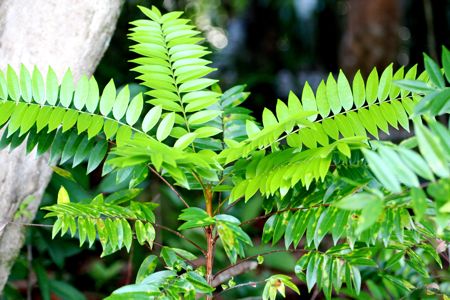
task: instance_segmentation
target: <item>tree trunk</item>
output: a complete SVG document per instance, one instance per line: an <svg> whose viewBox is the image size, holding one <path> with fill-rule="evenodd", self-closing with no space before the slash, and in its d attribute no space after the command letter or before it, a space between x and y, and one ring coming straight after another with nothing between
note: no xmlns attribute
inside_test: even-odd
<svg viewBox="0 0 450 300"><path fill-rule="evenodd" d="M111 37L114 31L123 0L33 0L0 0L0 69L4 70L9 63L17 70L19 65L23 63L31 70L36 64L44 74L50 64L60 79L69 66L75 79L84 74L92 74L108 46ZM0 175L0 249L0 291L2 291L7 280L11 268L24 242L24 230L23 226L11 223L21 204L29 196L34 196L34 200L26 206L27 213L14 220L18 223L29 222L34 218L43 193L51 177L51 169L48 165L48 160L46 156L38 158L33 154L26 156L22 146L11 152L5 151L0 151L0 164L2 168Z"/></svg>
<svg viewBox="0 0 450 300"><path fill-rule="evenodd" d="M382 69L392 62L396 62L399 44L400 12L400 0L372 0L368 1L354 0L349 0L347 3L349 8L347 24L340 51L340 65L346 74L351 76L355 74L359 68L364 76L367 76L374 67Z"/></svg>

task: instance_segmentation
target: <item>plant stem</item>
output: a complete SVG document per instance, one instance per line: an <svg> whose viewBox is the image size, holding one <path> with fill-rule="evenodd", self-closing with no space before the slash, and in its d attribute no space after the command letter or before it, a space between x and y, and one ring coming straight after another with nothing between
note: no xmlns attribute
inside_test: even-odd
<svg viewBox="0 0 450 300"><path fill-rule="evenodd" d="M213 230L214 228L212 224L205 229L206 240L207 242L206 265L206 279L208 284L212 286L213 276L214 249L215 240L213 236ZM211 192L211 187L207 186L204 190L205 199L206 205L206 210L209 216L213 217L212 199L213 195L212 190ZM207 299L208 300L214 299L208 294Z"/></svg>
<svg viewBox="0 0 450 300"><path fill-rule="evenodd" d="M212 273L214 256L214 239L212 235L212 225L210 225L210 226L206 228L207 247L206 260L206 277L208 284L212 284L213 277Z"/></svg>
<svg viewBox="0 0 450 300"><path fill-rule="evenodd" d="M187 208L189 208L189 206L188 204L177 190L160 174L152 167L149 164L148 166L149 168L152 173L153 173L163 181L176 195Z"/></svg>

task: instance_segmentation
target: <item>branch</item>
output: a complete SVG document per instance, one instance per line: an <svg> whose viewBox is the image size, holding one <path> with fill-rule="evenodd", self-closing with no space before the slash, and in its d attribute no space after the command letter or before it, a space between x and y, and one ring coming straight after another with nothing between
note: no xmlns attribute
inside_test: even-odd
<svg viewBox="0 0 450 300"><path fill-rule="evenodd" d="M225 208L224 212L227 212L237 204L243 199L245 198L243 197L241 197L235 200L235 201ZM229 195L223 202L227 202L230 197Z"/></svg>
<svg viewBox="0 0 450 300"><path fill-rule="evenodd" d="M9 221L1 224L3 227L3 225L12 224L21 226L36 227L40 227L51 228L54 226L52 225L46 224L28 223L19 222L13 221Z"/></svg>
<svg viewBox="0 0 450 300"><path fill-rule="evenodd" d="M265 283L265 281L256 281L258 282L251 281L253 282L248 282L236 285L232 287L230 287L224 290L217 294L217 296L218 296L229 291L233 289L239 288L247 286L252 286L250 287L256 288L257 285Z"/></svg>
<svg viewBox="0 0 450 300"><path fill-rule="evenodd" d="M205 255L206 253L201 246L200 246L196 243L177 231L174 230L163 225L162 225L155 223L150 223L154 226L164 230L170 232L183 239L189 243L191 244ZM52 225L45 224L29 223L25 223L12 221L10 222L6 222L5 225L8 224L13 224L23 226L36 227L40 227L51 228L54 226Z"/></svg>
<svg viewBox="0 0 450 300"><path fill-rule="evenodd" d="M177 236L185 240L191 244L200 251L201 251L203 255L206 255L206 253L204 249L196 243L185 236L179 232L170 228L166 227L166 226L154 223L154 226L172 233Z"/></svg>
<svg viewBox="0 0 450 300"><path fill-rule="evenodd" d="M173 185L169 183L166 179L153 168L150 165L148 166L151 172L153 173L163 181L176 195L183 203L188 209L190 206L188 204L180 194L174 187Z"/></svg>
<svg viewBox="0 0 450 300"><path fill-rule="evenodd" d="M256 258L259 256L265 256L276 253L283 252L295 253L300 252L300 253L304 252L308 252L310 250L302 249L276 249L270 251L250 256L240 260L234 264L227 267L221 270L215 274L214 279L214 280L220 276L220 274L224 273L233 268L252 259Z"/></svg>
<svg viewBox="0 0 450 300"><path fill-rule="evenodd" d="M254 261L245 261L240 264L235 265L227 270L217 274L214 278L212 282L212 287L216 287L232 278L236 276L244 273L248 271L256 269L258 265L258 263Z"/></svg>

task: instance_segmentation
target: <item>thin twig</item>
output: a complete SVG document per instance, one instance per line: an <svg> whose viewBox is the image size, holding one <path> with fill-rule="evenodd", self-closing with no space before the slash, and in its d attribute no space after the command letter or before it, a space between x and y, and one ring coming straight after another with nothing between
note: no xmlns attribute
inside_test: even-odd
<svg viewBox="0 0 450 300"><path fill-rule="evenodd" d="M225 201L225 198L222 202L222 192L219 192L218 195L218 200L217 198L218 205L215 210L214 212L214 216L215 215L219 213L222 206Z"/></svg>
<svg viewBox="0 0 450 300"><path fill-rule="evenodd" d="M228 211L241 201L241 200L245 198L243 197L236 199L235 201L225 208L224 212L227 212ZM224 199L223 203L224 201L224 203L228 201L229 197L225 198L227 199Z"/></svg>
<svg viewBox="0 0 450 300"><path fill-rule="evenodd" d="M212 287L216 287L234 277L247 272L251 270L253 270L257 268L258 264L256 261L246 261L229 269L226 271L219 274L219 276L215 276L213 281L212 282Z"/></svg>
<svg viewBox="0 0 450 300"><path fill-rule="evenodd" d="M167 227L163 225L157 224L155 222L154 226L172 233L177 236L185 240L191 244L195 247L200 251L201 251L203 255L206 255L206 253L204 249L196 243L177 231Z"/></svg>
<svg viewBox="0 0 450 300"><path fill-rule="evenodd" d="M319 288L318 290L317 286L315 286L314 291L311 297L311 300L315 300L319 295Z"/></svg>
<svg viewBox="0 0 450 300"><path fill-rule="evenodd" d="M199 176L194 172L192 172L193 177L194 177L201 186L203 191L205 191L206 188L205 187L203 182Z"/></svg>
<svg viewBox="0 0 450 300"><path fill-rule="evenodd" d="M45 224L29 223L25 223L13 221L10 221L6 223L9 224L11 224L24 226L33 227L39 227L52 228L53 226L54 225Z"/></svg>
<svg viewBox="0 0 450 300"><path fill-rule="evenodd" d="M274 215L280 214L288 211L292 211L307 210L319 207L327 207L331 205L329 204L317 204L319 205L315 205L307 207L293 207L284 209L277 211L264 215L256 217L252 219L247 220L241 223L241 226L256 222L257 221L266 219Z"/></svg>
<svg viewBox="0 0 450 300"><path fill-rule="evenodd" d="M167 181L162 175L153 168L150 166L148 166L152 173L153 173L163 181L176 195L183 203L188 209L190 206L188 204L180 194L174 187L174 186Z"/></svg>
<svg viewBox="0 0 450 300"><path fill-rule="evenodd" d="M127 264L126 282L124 283L127 285L131 283L133 270L133 265L132 263L134 251L134 247L132 246L130 250L130 251Z"/></svg>
<svg viewBox="0 0 450 300"><path fill-rule="evenodd" d="M253 282L248 282L236 285L232 287L230 287L224 290L217 294L216 295L218 296L229 291L233 289L239 288L247 286L250 286L256 288L256 286L262 284L266 282L264 281L251 281Z"/></svg>
<svg viewBox="0 0 450 300"><path fill-rule="evenodd" d="M203 248L196 243L177 231L174 230L163 225L158 224L156 223L152 223L153 225L154 226L164 230L172 233L183 239L191 244L195 247L205 255L206 253ZM7 223L8 224L12 224L25 226L34 227L38 227L53 228L53 225L44 224L30 223L24 223L12 221Z"/></svg>
<svg viewBox="0 0 450 300"><path fill-rule="evenodd" d="M285 252L295 253L300 252L307 252L310 250L302 249L276 249L274 250L273 250L258 254L250 256L240 260L234 264L230 265L223 269L219 271L215 274L214 278L218 278L219 274L223 273L232 268L236 267L236 266L252 259L254 259L258 257L259 256L265 256L276 253Z"/></svg>

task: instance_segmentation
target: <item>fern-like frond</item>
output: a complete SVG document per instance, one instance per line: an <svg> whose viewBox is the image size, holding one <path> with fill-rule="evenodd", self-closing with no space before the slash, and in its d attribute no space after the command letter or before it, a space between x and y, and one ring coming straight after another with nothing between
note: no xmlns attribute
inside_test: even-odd
<svg viewBox="0 0 450 300"><path fill-rule="evenodd" d="M169 122L173 125L165 135L157 137L162 141L168 134L178 139L185 145L190 145L197 137L206 138L218 134L222 130L205 130L204 125L221 114L221 110L213 108L220 98L220 93L208 89L218 81L204 77L216 69L209 67L210 62L203 57L210 53L205 47L197 44L204 39L199 37L200 33L190 24L188 19L180 18L182 12L172 12L162 15L156 7L149 9L140 6L141 11L150 19L135 21L131 23L134 27L129 35L130 39L137 43L130 48L134 52L142 56L132 61L140 66L132 69L142 75L136 77L151 90L146 93L153 98L147 102L164 110L166 115L174 119Z"/></svg>
<svg viewBox="0 0 450 300"><path fill-rule="evenodd" d="M306 194L291 194L284 203L288 203L288 207L281 208L280 199L276 200L278 210L271 213L264 226L262 240L265 243L277 244L283 236L286 249L292 247L297 248L301 240L305 242L300 246L309 249L315 249L303 255L296 264L296 275L311 288L315 285L325 293L328 299L331 295L331 285L338 293L342 283L346 280L340 272L345 264L351 264L358 273L358 267L371 268L377 268L381 266L377 260L376 252L385 250L393 252L387 255L396 255L388 265L398 262L401 257L411 268L422 276L429 277L428 272L423 261L418 258L418 253L427 252L440 266L442 263L435 249L426 244L426 240L438 238L440 234L418 223L419 219L416 215L411 217L410 200L408 195L403 195L396 200L391 193L382 200L377 193L354 192L362 188L366 183L352 187L356 178L352 178L344 185L335 180L330 181L330 187L326 184L322 187L318 185L316 191ZM324 247L321 243L326 235L331 235L334 246L323 252L318 250ZM421 210L424 215L429 207L424 196L423 200L425 205ZM358 292L357 286L352 286L351 281L347 281L347 287ZM329 259L339 260L339 265L329 265ZM312 255L316 256L314 261L309 264ZM344 186L350 185L350 190Z"/></svg>
<svg viewBox="0 0 450 300"><path fill-rule="evenodd" d="M396 128L402 127L409 131L409 123L408 116L412 114L414 105L418 98L393 84L393 81L405 78L410 79L416 79L416 66L410 69L405 76L403 67L394 73L392 65L389 65L380 76L375 68L365 83L361 75L357 72L351 86L344 74L340 72L336 81L330 73L326 82L322 80L315 94L308 84L304 85L301 102L296 95L291 92L288 99L288 104L278 101L276 108L276 115L266 108L263 113L263 129L259 130L255 124L249 122L247 128L248 139L238 144L233 143L219 155L227 164L241 157L245 157L258 148L265 148L286 138L289 146L297 148L305 147L312 149L320 145L325 146L342 138L371 135L378 139L380 130L389 134L389 126ZM427 81L427 73L422 73L417 80ZM300 127L294 129L295 124ZM287 120L291 117L295 120Z"/></svg>
<svg viewBox="0 0 450 300"><path fill-rule="evenodd" d="M220 151L224 149L224 140L231 140L242 141L247 137L246 132L246 120L254 120L254 118L250 115L251 111L245 108L240 106L248 97L250 93L244 91L246 85L239 85L233 87L221 94L220 100L217 104L218 109L224 112L222 115L207 123L205 127L197 130L197 138L195 141L194 145L196 149L206 149L216 151ZM222 132L222 136L215 134Z"/></svg>
<svg viewBox="0 0 450 300"><path fill-rule="evenodd" d="M249 96L250 92L245 92L245 85L240 85L233 87L223 93L220 100L220 104L223 114L221 124L223 128L223 140L231 140L239 142L247 138L246 125L247 120L254 121L254 117L251 116L251 111L245 108L240 106Z"/></svg>
<svg viewBox="0 0 450 300"><path fill-rule="evenodd" d="M258 190L262 195L267 197L272 195L279 190L283 197L288 191L300 182L304 186L308 188L313 181L322 181L329 172L333 154L337 151L346 157L350 157L352 148L358 149L365 146L365 137L354 137L352 138L345 138L325 146L320 147L299 152L294 148L274 152L265 156L263 155L255 155L251 163L246 166L245 179L236 184L231 193L230 197L230 201L234 201L244 196L246 201L250 199Z"/></svg>
<svg viewBox="0 0 450 300"><path fill-rule="evenodd" d="M427 114L433 116L441 115L450 113L450 88L446 82L450 84L450 52L444 45L442 48L442 55L441 60L443 68L442 70L437 63L427 55L424 53L424 63L426 71L430 76L429 82L424 82L417 80L403 80L396 82L396 85L408 91L414 92L423 96L423 98L414 110L415 115L420 115Z"/></svg>
<svg viewBox="0 0 450 300"><path fill-rule="evenodd" d="M326 299L331 299L333 288L338 294L344 284L346 284L347 289L355 291L356 294L359 294L361 287L361 274L358 265L365 265L371 267L378 267L370 257L374 249L367 247L362 247L357 249L351 250L348 245L344 244L329 248L325 253L312 251L305 254L296 262L296 274L302 281L306 282L309 292L316 285L324 294Z"/></svg>
<svg viewBox="0 0 450 300"><path fill-rule="evenodd" d="M430 120L430 129L416 121L414 127L417 138L417 142L420 154L403 145L386 145L382 143L375 143L376 150L371 150L365 149L363 152L371 170L384 187L394 193L398 193L402 191L401 185L420 188L420 181L418 176L428 181L434 181L435 177L442 178L450 178L450 131L444 126L436 121Z"/></svg>
<svg viewBox="0 0 450 300"><path fill-rule="evenodd" d="M198 294L210 294L214 290L198 270L194 270L180 257L189 254L191 259L194 259L190 253L184 250L173 248L163 247L161 251L161 256L165 263L168 270L159 271L155 272L157 256L152 255L146 258L139 269L137 278L135 283L124 286L114 291L106 300L141 299L148 299L152 300L161 299L178 299L195 300ZM180 272L181 268L185 272Z"/></svg>
<svg viewBox="0 0 450 300"><path fill-rule="evenodd" d="M200 175L207 180L214 181L218 180L216 170L220 170L221 166L217 163L215 158L216 154L209 150L203 150L199 152L188 152L175 148L171 148L166 145L162 144L155 140L142 135L136 135L133 139L128 141L127 145L123 145L116 148L112 151L113 157L109 159L107 163L121 168L132 166L138 166L143 164L152 163L158 171L162 169L170 175L178 184L187 188L191 188L190 183L185 175L193 171Z"/></svg>
<svg viewBox="0 0 450 300"><path fill-rule="evenodd" d="M99 156L95 159L101 161L106 153L106 145L104 141L100 144L92 138L102 133L109 140L114 140L118 145L126 143L130 139L133 132L141 132L135 125L142 111L143 99L140 94L130 100L130 92L126 85L118 94L113 82L111 80L100 95L98 86L94 78L81 77L76 86L69 69L64 76L60 86L53 70L49 69L45 82L39 70L35 68L32 77L23 65L19 77L11 67L7 68L6 77L0 70L0 103L1 115L0 126L7 126L3 140L5 144L18 145L14 141L29 136L28 143L30 151L39 141L46 150L54 142L53 152L61 154L65 147L63 162L76 156L75 166L85 157L95 151Z"/></svg>
<svg viewBox="0 0 450 300"><path fill-rule="evenodd" d="M42 208L50 212L46 213L46 217L56 217L57 219L53 225L52 234L52 239L59 233L63 235L70 230L70 233L73 238L77 231L81 247L87 240L90 247L95 242L97 235L101 243L103 250L102 256L110 254L119 250L125 247L129 252L131 247L134 232L138 241L141 245L148 243L151 247L156 234L153 225L155 218L153 211L155 204L130 201L127 207L114 203L114 196L104 199L102 194L98 195L89 203L71 203L65 189L61 187L58 197L58 204ZM134 224L134 229L133 231L130 224Z"/></svg>
<svg viewBox="0 0 450 300"><path fill-rule="evenodd" d="M155 126L161 118L161 113L155 112L158 107L151 109L140 126L138 121L143 114L143 99L141 93L130 99L130 93L127 85L117 92L113 81L109 82L101 94L94 78L82 77L75 86L70 70L65 75L60 86L52 69L49 69L45 82L39 70L34 69L33 76L29 76L28 72L22 65L19 77L11 67L8 67L6 78L0 70L0 126L6 126L3 137L0 141L0 147L17 147L28 137L26 150L30 151L37 145L39 155L51 148L52 163L62 163L72 160L75 166L88 159L88 172L92 171L101 163L108 152L107 140L111 141L119 147L130 145L131 140L138 139L145 142L145 152L148 147L155 149L146 153L152 153L153 158L148 160L159 170L163 161L168 169L174 170L171 174L179 173L175 161L183 161L178 157L185 157L182 151L188 144L181 145L180 140L172 148L159 141L172 130L174 115L168 115L161 120L156 132L156 138L147 133L150 125ZM137 165L129 162L119 164L124 167ZM206 165L198 162L197 170ZM175 177L184 178L183 174ZM102 136L99 140L93 137ZM209 165L205 170L211 170Z"/></svg>

